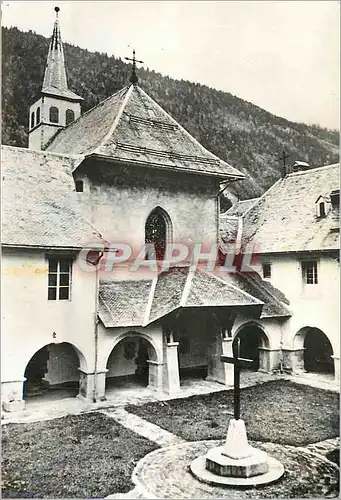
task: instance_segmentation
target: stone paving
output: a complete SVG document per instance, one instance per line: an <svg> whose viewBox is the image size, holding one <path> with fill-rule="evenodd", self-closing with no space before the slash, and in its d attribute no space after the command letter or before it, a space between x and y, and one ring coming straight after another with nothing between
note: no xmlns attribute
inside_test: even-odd
<svg viewBox="0 0 341 500"><path fill-rule="evenodd" d="M161 447L169 446L185 442L183 439L168 431L136 415L130 413L121 408L119 409L105 410L101 410L101 413L111 418L112 418L123 426L156 443Z"/></svg>
<svg viewBox="0 0 341 500"><path fill-rule="evenodd" d="M206 454L209 449L220 444L222 441L215 441L188 442L170 447L159 449L148 454L139 462L134 471L132 479L136 487L130 494L111 495L106 498L133 498L131 494L138 494L138 498L150 499L197 498L213 498L237 500L249 498L297 498L304 491L304 498L329 497L337 497L339 468L334 464L320 455L313 453L305 448L267 443L249 443L261 449L282 462L285 467L286 471L282 479L277 483L264 486L260 489L250 488L241 489L223 488L202 483L193 477L189 470L188 466L194 458Z"/></svg>

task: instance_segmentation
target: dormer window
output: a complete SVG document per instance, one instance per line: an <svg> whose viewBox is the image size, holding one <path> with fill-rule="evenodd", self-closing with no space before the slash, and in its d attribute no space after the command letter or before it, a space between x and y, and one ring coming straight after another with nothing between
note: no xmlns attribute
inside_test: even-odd
<svg viewBox="0 0 341 500"><path fill-rule="evenodd" d="M59 121L59 111L57 107L53 106L51 106L49 110L49 121L52 123L58 123Z"/></svg>
<svg viewBox="0 0 341 500"><path fill-rule="evenodd" d="M331 206L330 199L327 197L320 195L316 201L315 203L316 205L316 217L320 219L322 219L326 217L329 211Z"/></svg>
<svg viewBox="0 0 341 500"><path fill-rule="evenodd" d="M76 192L83 192L84 188L84 185L83 180L76 180L75 182L75 186Z"/></svg>
<svg viewBox="0 0 341 500"><path fill-rule="evenodd" d="M319 205L319 217L322 218L326 217L326 213L325 204L324 202L320 202Z"/></svg>

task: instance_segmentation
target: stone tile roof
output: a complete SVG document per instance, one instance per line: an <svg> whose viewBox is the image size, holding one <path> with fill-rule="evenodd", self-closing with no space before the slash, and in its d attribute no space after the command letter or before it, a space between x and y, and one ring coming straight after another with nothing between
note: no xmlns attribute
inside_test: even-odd
<svg viewBox="0 0 341 500"><path fill-rule="evenodd" d="M264 303L261 315L261 318L272 317L290 317L292 313L289 307L289 301L282 292L274 287L268 282L262 279L258 273L236 273L232 273L221 277L230 283Z"/></svg>
<svg viewBox="0 0 341 500"><path fill-rule="evenodd" d="M259 198L253 198L246 200L242 200L238 202L231 207L223 214L221 214L221 218L223 218L223 216L237 216L237 217L241 216L255 204L258 202Z"/></svg>
<svg viewBox="0 0 341 500"><path fill-rule="evenodd" d="M329 198L330 193L339 187L339 163L300 172L292 173L276 182L243 216L243 246L249 243L257 245L260 253L293 252L331 250L339 250L339 234L335 229L335 220L339 214L331 209L325 218L317 217L315 202L321 195Z"/></svg>
<svg viewBox="0 0 341 500"><path fill-rule="evenodd" d="M99 292L99 316L105 327L113 327L140 326L144 323L152 282L151 280L142 280L138 281L125 281L105 283L100 283Z"/></svg>
<svg viewBox="0 0 341 500"><path fill-rule="evenodd" d="M1 150L2 176L2 241L3 245L81 248L91 242L102 241L99 233L83 215L74 186L72 171L81 160L80 158L70 157L8 146L2 146Z"/></svg>
<svg viewBox="0 0 341 500"><path fill-rule="evenodd" d="M242 275L237 273L219 277L207 272L198 269L195 273L190 273L188 267L173 267L169 271L161 273L155 282L148 280L109 282L101 282L99 294L99 316L105 327L112 327L145 326L159 319L180 308L205 307L232 307L255 306L263 307L262 317L287 317L291 315L287 300L282 293L274 288L268 283L263 281L259 275Z"/></svg>
<svg viewBox="0 0 341 500"><path fill-rule="evenodd" d="M222 248L224 248L226 244L238 241L237 240L239 223L239 217L235 216L230 216L225 213L220 215L220 222L219 226L220 238L222 244Z"/></svg>
<svg viewBox="0 0 341 500"><path fill-rule="evenodd" d="M49 49L42 88L42 93L48 95L65 97L72 101L80 101L84 99L68 89L67 79L65 66L63 46L61 37L58 16L54 23L53 33L50 42Z"/></svg>
<svg viewBox="0 0 341 500"><path fill-rule="evenodd" d="M244 178L243 174L208 151L140 88L135 85L130 85L105 100L91 110L84 114L66 128L58 133L48 146L47 150L65 154L91 154L110 159L120 163L144 165L176 170L180 170L218 176L222 178Z"/></svg>

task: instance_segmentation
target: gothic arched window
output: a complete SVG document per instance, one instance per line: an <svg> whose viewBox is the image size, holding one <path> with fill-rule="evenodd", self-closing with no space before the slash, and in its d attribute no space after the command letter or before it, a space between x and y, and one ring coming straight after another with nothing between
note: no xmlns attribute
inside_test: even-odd
<svg viewBox="0 0 341 500"><path fill-rule="evenodd" d="M172 233L171 220L167 213L159 207L157 207L150 213L146 221L145 228L145 244L153 244L155 249L155 254L156 260L163 260L164 258L167 243L171 243Z"/></svg>
<svg viewBox="0 0 341 500"><path fill-rule="evenodd" d="M66 112L66 125L67 125L73 122L75 118L75 115L73 110L69 109L67 109Z"/></svg>
<svg viewBox="0 0 341 500"><path fill-rule="evenodd" d="M36 124L39 124L40 122L40 107L38 107L36 113Z"/></svg>
<svg viewBox="0 0 341 500"><path fill-rule="evenodd" d="M49 121L52 123L58 123L59 121L59 111L57 107L53 106L51 106L49 110Z"/></svg>
<svg viewBox="0 0 341 500"><path fill-rule="evenodd" d="M35 124L35 115L34 110L31 114L31 128L33 128Z"/></svg>

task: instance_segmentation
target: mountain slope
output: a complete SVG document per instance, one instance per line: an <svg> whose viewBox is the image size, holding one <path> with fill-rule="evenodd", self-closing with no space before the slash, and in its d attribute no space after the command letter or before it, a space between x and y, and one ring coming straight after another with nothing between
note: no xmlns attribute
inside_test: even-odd
<svg viewBox="0 0 341 500"><path fill-rule="evenodd" d="M200 84L176 80L147 69L138 69L139 85L208 149L246 174L247 180L231 186L231 192L243 199L258 196L280 177L281 165L278 158L284 148L290 156L290 162L300 159L316 166L324 165L338 161L338 132L318 127L295 123L273 115L257 106L225 92L215 90ZM18 146L27 146L28 107L39 93L43 79L49 40L32 32L22 32L16 28L2 28L3 52L2 112L3 116L3 143ZM84 98L83 112L129 83L131 67L119 59L66 44L64 48L70 89Z"/></svg>

